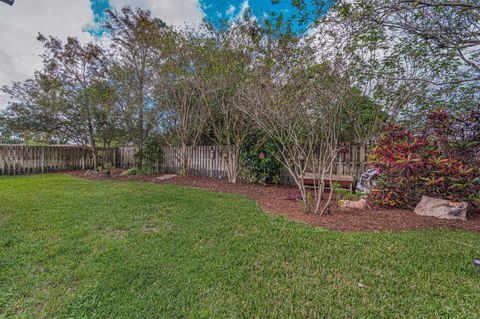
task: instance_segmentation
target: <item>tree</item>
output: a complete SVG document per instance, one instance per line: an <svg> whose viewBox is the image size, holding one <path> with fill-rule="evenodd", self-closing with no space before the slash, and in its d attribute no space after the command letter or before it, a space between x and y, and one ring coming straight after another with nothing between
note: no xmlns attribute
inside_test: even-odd
<svg viewBox="0 0 480 319"><path fill-rule="evenodd" d="M13 101L6 110L4 115L7 125L14 130L39 133L57 136L68 141L73 141L91 147L95 168L98 162L97 139L102 127L105 123L101 119L109 116L110 111L104 108L106 101L113 98L105 91L106 81L105 77L106 67L103 49L96 44L90 43L83 45L75 38L68 38L66 44L54 37L45 37L39 33L38 40L43 44L45 51L42 55L43 63L43 70L37 73L34 80L28 80L23 83L15 83L10 87L5 87L3 90L10 95Z"/></svg>
<svg viewBox="0 0 480 319"><path fill-rule="evenodd" d="M228 180L235 184L241 171L240 158L241 148L247 137L252 134L252 124L249 118L239 107L244 101L243 96L248 88L244 85L248 78L253 59L250 54L243 30L237 25L231 24L218 31L210 27L208 37L205 44L197 47L198 55L202 66L196 74L200 85L201 100L208 117L208 125L212 131L213 138L216 144L225 147Z"/></svg>
<svg viewBox="0 0 480 319"><path fill-rule="evenodd" d="M348 77L337 73L334 66L326 61L319 65L312 46L287 33L284 37L277 37L268 47L264 68L255 68L255 76L250 82L246 101L241 108L271 140L275 142L278 148L278 158L288 172L299 189L307 212L322 213L328 209L331 196L323 208L321 204L325 181L332 173L334 162L339 150L339 142L348 94L351 89ZM311 172L320 180L315 190L315 197L313 201L304 181L306 172Z"/></svg>
<svg viewBox="0 0 480 319"><path fill-rule="evenodd" d="M89 144L85 134L75 134L76 130L69 125L62 125L66 123L66 118L61 119L57 117L58 110L63 108L63 98L57 94L47 86L45 82L41 82L37 79L29 79L23 82L15 82L8 86L3 87L2 91L9 95L11 100L7 108L2 112L1 117L2 126L11 135L21 135L26 142L32 141L47 144L53 141L61 141L70 140L84 145Z"/></svg>
<svg viewBox="0 0 480 319"><path fill-rule="evenodd" d="M158 103L161 107L162 112L159 118L159 124L166 142L170 147L179 145L180 149L175 155L180 163L180 174L187 175L189 168L193 149L197 144L205 126L206 120L204 105L201 101L200 86L196 73L201 66L196 51L197 46L200 39L193 30L172 30L168 38L164 38L164 61L157 66L157 77L156 96Z"/></svg>
<svg viewBox="0 0 480 319"><path fill-rule="evenodd" d="M155 100L153 94L155 84L154 67L160 58L159 43L162 31L166 26L164 22L159 19L152 17L150 12L139 8L123 7L120 12L113 10L107 10L108 20L105 26L111 32L112 42L111 46L114 52L115 73L113 73L118 94L124 112L128 112L124 117L126 124L138 150L139 156L138 166L142 166L142 154L145 138L153 127L157 109L153 104Z"/></svg>
<svg viewBox="0 0 480 319"><path fill-rule="evenodd" d="M89 94L91 95L91 101L94 106L93 110L94 114L97 140L102 143L102 147L110 147L115 142L120 142L125 139L126 132L122 126L122 110L118 108L117 100L118 101L117 92L110 78L107 78L93 83L89 90Z"/></svg>
<svg viewBox="0 0 480 319"><path fill-rule="evenodd" d="M327 43L332 50L344 56L345 62L355 71L351 74L358 86L364 89L366 93L385 109L393 121L397 117L414 125L418 123L425 124L429 108L448 105L450 112L464 112L475 108L480 85L480 6L476 0L451 1L447 0L381 0L339 1L327 12L327 2L314 0L310 3L296 2L300 15L300 20L309 30L309 34L315 34L316 42Z"/></svg>

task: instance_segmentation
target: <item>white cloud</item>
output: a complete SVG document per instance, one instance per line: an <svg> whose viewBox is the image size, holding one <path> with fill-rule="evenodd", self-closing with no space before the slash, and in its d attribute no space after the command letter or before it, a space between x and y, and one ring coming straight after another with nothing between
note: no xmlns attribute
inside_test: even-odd
<svg viewBox="0 0 480 319"><path fill-rule="evenodd" d="M238 10L237 9L235 6L231 5L230 6L226 12L227 17L229 17L231 21L232 20L243 20L244 15L246 11L250 8L249 1L250 0L244 0L240 6L237 14L234 13Z"/></svg>
<svg viewBox="0 0 480 319"><path fill-rule="evenodd" d="M235 6L231 5L230 5L226 12L226 15L229 16L230 16L234 14L236 9Z"/></svg>
<svg viewBox="0 0 480 319"><path fill-rule="evenodd" d="M63 0L23 0L15 2L13 8L0 2L0 86L7 85L14 81L21 81L33 76L34 70L38 70L42 66L39 56L42 52L42 46L36 39L38 32L48 35L54 35L64 39L68 36L76 36L83 41L88 41L93 39L87 32L83 32L82 28L87 24L93 24L93 14L90 8L90 0L67 1ZM7 97L0 93L0 110L6 106Z"/></svg>
<svg viewBox="0 0 480 319"><path fill-rule="evenodd" d="M249 1L247 0L245 0L242 4L240 8L240 10L239 14L242 15L250 8Z"/></svg>
<svg viewBox="0 0 480 319"><path fill-rule="evenodd" d="M145 9L149 9L155 17L157 17L169 24L178 25L182 25L186 23L193 23L200 22L204 16L204 13L199 0L110 0L110 4L114 7L118 9L126 5L137 6Z"/></svg>

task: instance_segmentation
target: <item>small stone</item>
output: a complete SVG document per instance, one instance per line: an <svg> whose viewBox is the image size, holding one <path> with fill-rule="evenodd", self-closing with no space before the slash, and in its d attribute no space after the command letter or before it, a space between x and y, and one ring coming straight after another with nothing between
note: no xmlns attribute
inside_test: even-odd
<svg viewBox="0 0 480 319"><path fill-rule="evenodd" d="M363 210L367 208L368 205L366 200L365 199L361 199L358 201L340 200L339 203L340 208L345 209Z"/></svg>
<svg viewBox="0 0 480 319"><path fill-rule="evenodd" d="M89 170L85 172L84 175L85 176L98 176L99 174L99 172L94 170Z"/></svg>
<svg viewBox="0 0 480 319"><path fill-rule="evenodd" d="M168 175L163 175L155 178L154 181L161 181L171 179L177 176L177 174L166 174Z"/></svg>

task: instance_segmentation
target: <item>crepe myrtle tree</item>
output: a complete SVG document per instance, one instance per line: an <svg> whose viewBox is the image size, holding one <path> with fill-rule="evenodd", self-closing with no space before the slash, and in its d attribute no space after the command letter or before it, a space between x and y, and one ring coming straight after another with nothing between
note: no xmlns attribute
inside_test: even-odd
<svg viewBox="0 0 480 319"><path fill-rule="evenodd" d="M180 164L180 175L188 174L194 147L195 149L204 130L207 119L204 104L201 100L200 88L201 84L196 74L201 66L196 50L199 41L202 41L195 30L188 28L170 30L169 35L163 39L162 48L164 53L162 63L157 65L157 79L155 95L157 102L161 109L158 123L164 132L165 143L171 147L180 147L174 155Z"/></svg>
<svg viewBox="0 0 480 319"><path fill-rule="evenodd" d="M207 34L204 45L197 46L197 54L201 62L201 67L195 74L198 80L202 103L207 116L207 124L211 131L214 142L224 148L225 158L229 182L236 183L241 170L240 159L241 148L247 137L251 135L253 130L253 124L249 117L239 107L243 102L242 96L247 88L245 82L249 76L249 69L252 65L252 57L248 51L248 38L238 24L231 23L218 30L207 25L204 26Z"/></svg>
<svg viewBox="0 0 480 319"><path fill-rule="evenodd" d="M286 42L282 41L270 46L270 57L275 62L268 66L268 72L263 72L258 68L250 80L244 104L240 107L254 122L278 147L278 158L288 172L300 191L306 213L322 214L329 209L331 197L322 206L322 198L326 179L330 178L339 149L339 138L342 132L342 117L345 113L345 107L351 87L347 76L343 76L335 72L335 67L327 62L319 64L310 45L291 39ZM306 186L304 179L307 172L312 172L319 182L314 189L314 199Z"/></svg>

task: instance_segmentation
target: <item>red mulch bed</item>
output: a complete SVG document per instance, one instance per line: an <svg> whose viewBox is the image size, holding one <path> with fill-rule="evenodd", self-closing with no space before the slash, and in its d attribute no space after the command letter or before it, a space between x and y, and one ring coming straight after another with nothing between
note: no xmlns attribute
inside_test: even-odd
<svg viewBox="0 0 480 319"><path fill-rule="evenodd" d="M86 176L84 171L68 171L70 175L81 178L93 180L118 180L152 182L162 184L173 184L204 189L209 191L243 195L251 199L256 200L262 209L275 215L282 215L294 220L305 222L315 227L319 226L333 230L346 231L399 231L417 229L429 229L433 228L458 229L480 232L480 214L476 213L469 216L467 221L449 220L443 220L431 217L419 216L408 210L392 209L371 209L359 211L347 210L340 210L335 204L328 215L319 216L304 213L301 202L287 199L294 189L286 186L264 186L242 182L232 184L227 181L214 178L195 176L177 176L171 179L160 181L154 179L165 174L158 174L126 177L119 175L123 170L114 170L112 177Z"/></svg>

